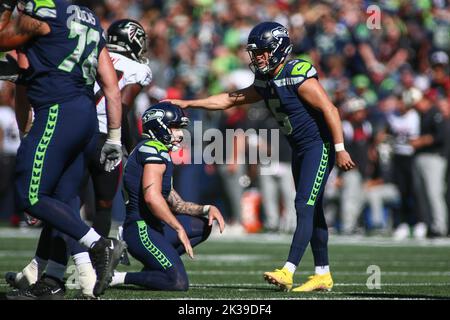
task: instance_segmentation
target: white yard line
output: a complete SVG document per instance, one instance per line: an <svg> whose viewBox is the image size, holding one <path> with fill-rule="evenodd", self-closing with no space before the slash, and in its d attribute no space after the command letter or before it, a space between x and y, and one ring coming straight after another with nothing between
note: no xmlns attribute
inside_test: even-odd
<svg viewBox="0 0 450 320"><path fill-rule="evenodd" d="M408 239L404 241L396 241L391 238L377 236L369 237L361 235L348 236L330 235L329 242L329 246L340 245L365 246L392 247L450 247L450 238L430 239L419 240L413 239ZM237 234L228 232L226 228L224 234L213 232L208 241L212 243L216 242L221 243L233 243L237 242L256 243L260 243L285 244L289 245L292 239L292 234L246 234L248 233ZM12 228L4 227L0 229L0 238L38 238L41 231L41 228Z"/></svg>
<svg viewBox="0 0 450 320"><path fill-rule="evenodd" d="M190 283L190 288L235 288L250 289L275 288L272 284L266 284L262 282L257 283L230 283L226 284L222 283ZM381 287L408 287L443 286L450 286L450 282L445 282L435 283L431 282L399 283L385 283L381 282ZM366 283L335 283L333 287L350 287L355 286L366 287ZM9 287L8 283L3 283L3 279L0 283L0 287ZM379 292L379 290L370 290L370 292Z"/></svg>
<svg viewBox="0 0 450 320"><path fill-rule="evenodd" d="M225 284L203 283L191 283L190 287L194 288L209 287L213 287L217 288L222 287L234 287L238 288L243 287L258 289L259 288L273 288L274 286L270 284L264 284L260 282L258 283L235 283ZM431 282L425 283L421 282L411 283L383 283L382 281L381 285L382 287L386 286L387 287L407 287L430 286L450 286L450 282L440 283L429 283ZM366 283L335 283L334 286L337 287L344 287L357 286L366 287ZM378 292L378 290L370 290L374 292Z"/></svg>
<svg viewBox="0 0 450 320"><path fill-rule="evenodd" d="M240 271L218 270L207 270L201 271L195 270L191 270L187 272L191 275L261 275L268 270L248 271ZM445 271L441 272L435 271L426 272L390 271L382 271L380 276L431 276L435 277L446 276L450 276L450 271ZM369 275L365 272L352 272L340 271L336 271L331 274L335 276L359 276L357 275L365 276ZM311 272L302 271L300 272L296 272L296 275L310 275Z"/></svg>

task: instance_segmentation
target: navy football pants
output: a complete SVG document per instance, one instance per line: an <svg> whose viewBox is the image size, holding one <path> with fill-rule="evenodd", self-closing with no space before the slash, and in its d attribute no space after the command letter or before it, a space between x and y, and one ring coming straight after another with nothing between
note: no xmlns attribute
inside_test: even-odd
<svg viewBox="0 0 450 320"><path fill-rule="evenodd" d="M186 271L183 263L180 257L185 251L184 247L178 238L177 233L169 226L163 223L163 230L161 232L151 227L141 220L124 225L123 237L127 244L129 253L136 259L140 261L144 266L141 272L127 273L125 280L125 284L131 284L143 286L152 290L181 291L188 291L189 283ZM176 215L177 220L182 224L193 247L207 239L211 232L211 228L208 224L208 219L186 215Z"/></svg>
<svg viewBox="0 0 450 320"><path fill-rule="evenodd" d="M324 188L335 161L335 152L333 147L328 143L312 146L300 154L293 154L292 168L296 189L295 205L297 217L297 224L289 252L288 261L298 266L303 255L310 242L314 258L315 266L324 266L329 264L328 259L328 251L327 247L328 239L328 231L323 208L323 198Z"/></svg>
<svg viewBox="0 0 450 320"><path fill-rule="evenodd" d="M98 127L95 106L90 97L80 96L70 101L41 108L35 112L35 119L28 135L23 140L17 154L17 159L15 189L17 205L31 215L44 221L58 230L69 235L77 240L81 238L89 231L89 227L81 220L79 212L70 207L67 203L78 196L85 163L85 157L95 146L95 133Z"/></svg>

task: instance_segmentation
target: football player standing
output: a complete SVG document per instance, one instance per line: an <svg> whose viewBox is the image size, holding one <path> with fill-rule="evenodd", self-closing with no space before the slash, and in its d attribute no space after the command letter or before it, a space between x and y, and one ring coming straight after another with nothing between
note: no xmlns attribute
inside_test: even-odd
<svg viewBox="0 0 450 320"><path fill-rule="evenodd" d="M255 26L251 31L248 38L247 49L251 59L251 68L255 73L254 83L249 87L229 93L224 93L197 100L169 100L183 108L193 107L214 110L222 110L238 105L254 103L263 100L278 122L282 131L286 136L292 149L292 168L296 189L295 205L297 217L297 224L286 263L282 268L264 274L265 279L285 290L291 290L293 285L293 276L308 245L311 244L315 266L315 274L304 284L292 290L296 292L319 290L331 290L333 283L329 267L328 254L328 231L323 208L323 197L324 187L335 162L343 170L351 170L355 165L344 146L341 120L337 109L330 100L319 82L316 69L308 62L300 59L286 60L292 48L287 28L278 23L274 22L264 22Z"/></svg>
<svg viewBox="0 0 450 320"><path fill-rule="evenodd" d="M18 6L19 14L17 18L7 21L0 33L0 51L22 48L30 66L25 72L23 80L27 87L27 95L33 109L35 117L32 128L22 141L17 156L15 190L17 203L21 209L74 239L87 248L97 274L97 281L93 292L98 296L103 293L112 277L113 270L117 264L125 247L123 242L102 237L82 221L78 212L68 203L78 196L84 165L84 156L95 144L97 121L93 91L94 80L99 81L108 101L108 137L101 152L106 169L111 170L120 163L122 154L121 145L121 103L116 74L107 51L98 18L87 8L77 6L62 0L20 0ZM4 11L13 11L17 1L1 0L0 4L2 8L1 17L4 18ZM50 284L56 281L51 278L44 277L39 280L39 284Z"/></svg>

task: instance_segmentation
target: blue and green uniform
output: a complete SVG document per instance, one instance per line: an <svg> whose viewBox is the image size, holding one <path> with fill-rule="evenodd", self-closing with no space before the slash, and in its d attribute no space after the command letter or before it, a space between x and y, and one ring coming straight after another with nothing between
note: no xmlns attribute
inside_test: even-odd
<svg viewBox="0 0 450 320"><path fill-rule="evenodd" d="M296 189L295 205L297 216L297 224L289 254L288 261L298 265L308 244L311 243L316 266L328 265L328 256L327 251L328 233L323 208L323 197L324 187L335 160L335 154L330 131L321 112L310 106L299 97L298 89L307 79L314 78L318 79L317 71L309 62L297 59L286 63L276 76L272 77L256 72L254 86L278 122L281 130L286 135L293 152L292 159L292 168Z"/></svg>
<svg viewBox="0 0 450 320"><path fill-rule="evenodd" d="M126 216L123 227L123 237L127 244L130 254L144 265L141 272L126 273L125 284L131 284L143 286L149 289L158 290L188 290L188 278L180 255L186 252L175 231L175 230L155 217L144 201L142 178L145 164L162 164L166 166L162 181L162 194L164 198L168 197L172 188L173 165L168 148L157 140L142 140L135 148L130 155L124 169L124 185L127 195L127 200ZM178 213L176 217L185 230L193 247L206 240L211 231L207 219Z"/></svg>
<svg viewBox="0 0 450 320"><path fill-rule="evenodd" d="M80 218L79 213L67 204L78 195L86 157L95 147L94 135L98 128L93 90L98 62L98 55L106 44L98 18L89 9L71 4L64 0L27 0L19 1L18 8L24 14L47 23L51 30L48 35L37 37L27 44L23 49L31 66L25 71L23 80L27 88L27 94L35 115L33 126L18 150L15 188L19 207L52 226L78 240L88 232L89 228Z"/></svg>

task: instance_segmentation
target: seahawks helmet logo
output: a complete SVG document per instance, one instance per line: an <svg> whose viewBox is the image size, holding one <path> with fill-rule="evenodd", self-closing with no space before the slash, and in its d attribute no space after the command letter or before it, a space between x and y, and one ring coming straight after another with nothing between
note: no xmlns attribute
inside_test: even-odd
<svg viewBox="0 0 450 320"><path fill-rule="evenodd" d="M272 29L272 35L276 38L278 39L282 37L289 37L288 32L289 31L285 28L280 26L274 29Z"/></svg>
<svg viewBox="0 0 450 320"><path fill-rule="evenodd" d="M160 109L154 109L152 110L151 110L145 114L144 114L142 119L143 123L146 123L152 120L157 119L161 119L164 117L165 113L166 112Z"/></svg>

